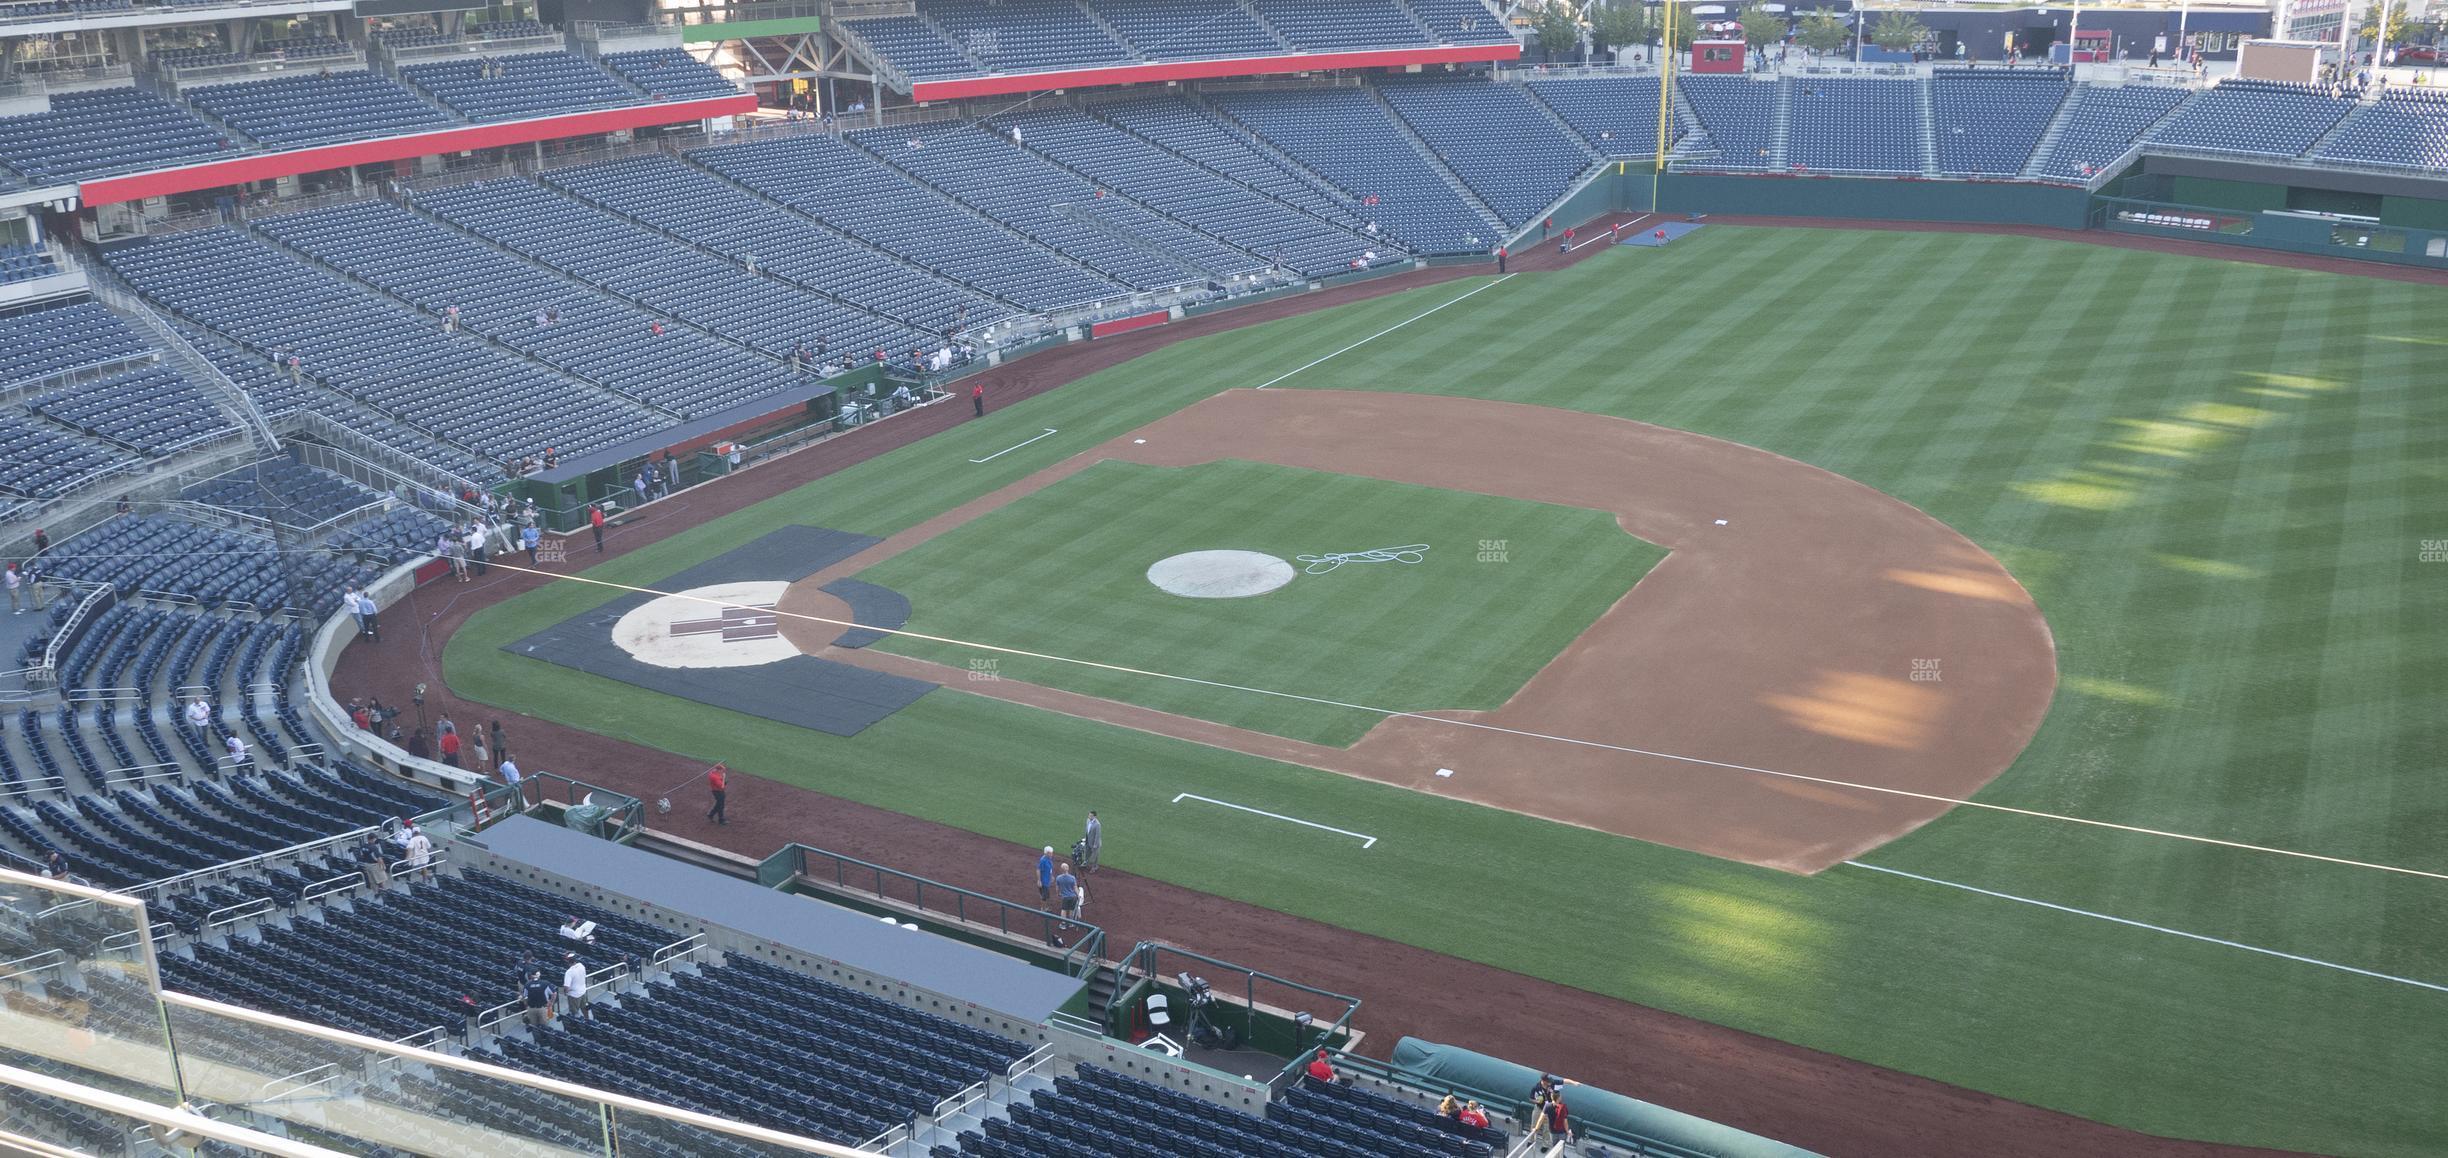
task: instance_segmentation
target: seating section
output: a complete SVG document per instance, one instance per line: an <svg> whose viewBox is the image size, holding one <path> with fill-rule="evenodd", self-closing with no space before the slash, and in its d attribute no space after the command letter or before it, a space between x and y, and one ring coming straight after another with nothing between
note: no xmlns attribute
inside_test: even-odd
<svg viewBox="0 0 2448 1158"><path fill-rule="evenodd" d="M459 43L459 39L431 28L388 28L376 30L371 36L375 43L391 48L408 48L431 47Z"/></svg>
<svg viewBox="0 0 2448 1158"><path fill-rule="evenodd" d="M1743 76L1695 75L1678 78L1675 90L1689 102L1716 151L1713 167L1741 169L1770 169L1782 167L1775 151L1775 125L1781 85L1755 81Z"/></svg>
<svg viewBox="0 0 2448 1158"><path fill-rule="evenodd" d="M310 552L281 552L270 539L206 526L170 516L136 515L108 521L54 547L44 560L51 574L81 582L113 586L124 596L156 592L210 607L235 606L250 609L295 608L313 613L333 609L345 588L372 580L374 573L348 562Z"/></svg>
<svg viewBox="0 0 2448 1158"><path fill-rule="evenodd" d="M1431 39L1440 44L1502 44L1516 39L1503 21L1479 0L1406 0L1410 8L1429 29Z"/></svg>
<svg viewBox="0 0 2448 1158"><path fill-rule="evenodd" d="M208 159L234 147L227 135L153 93L130 88L53 93L49 112L0 119L0 163L34 183L73 181Z"/></svg>
<svg viewBox="0 0 2448 1158"><path fill-rule="evenodd" d="M1347 89L1237 92L1212 96L1214 105L1238 124L1244 134L1284 154L1333 183L1354 208L1415 249L1432 253L1483 252L1494 247L1504 231L1499 223L1468 202L1390 121L1384 108L1366 91Z"/></svg>
<svg viewBox="0 0 2448 1158"><path fill-rule="evenodd" d="M308 379L500 462L555 446L565 458L576 458L667 427L671 418L467 335L444 335L433 319L286 256L266 241L231 230L213 229L147 239L103 251L102 259L152 301L171 312L284 366L294 355L299 382Z"/></svg>
<svg viewBox="0 0 2448 1158"><path fill-rule="evenodd" d="M381 74L358 71L329 74L293 74L265 80L196 88L182 94L191 105L272 149L295 148L449 128L460 123Z"/></svg>
<svg viewBox="0 0 2448 1158"><path fill-rule="evenodd" d="M2319 86L2232 78L2204 91L2149 136L2154 144L2276 157L2300 156L2356 106L2356 101Z"/></svg>
<svg viewBox="0 0 2448 1158"><path fill-rule="evenodd" d="M52 421L149 457L158 457L230 434L236 428L210 397L183 376L165 367L151 366L67 390L51 392L31 400L29 409Z"/></svg>
<svg viewBox="0 0 2448 1158"><path fill-rule="evenodd" d="M437 331L454 309L457 329L484 336L596 385L688 417L713 413L785 387L788 371L773 360L653 315L386 201L367 201L318 212L278 217L260 226L263 234L388 293L431 318Z"/></svg>
<svg viewBox="0 0 2448 1158"><path fill-rule="evenodd" d="M134 455L99 442L86 440L8 412L0 412L0 494L40 500L65 494L113 472L133 469L139 461Z"/></svg>
<svg viewBox="0 0 2448 1158"><path fill-rule="evenodd" d="M423 89L467 119L481 123L540 117L644 103L643 99L592 62L570 53L550 51L409 65L400 70L402 79ZM489 65L496 73L492 76L483 75Z"/></svg>
<svg viewBox="0 0 2448 1158"><path fill-rule="evenodd" d="M1322 52L1421 45L1429 41L1425 31L1401 7L1398 0L1253 0L1256 10L1300 52Z"/></svg>
<svg viewBox="0 0 2448 1158"><path fill-rule="evenodd" d="M863 362L873 349L901 350L917 339L909 328L747 269L742 264L672 240L637 223L524 180L503 180L459 187L421 195L419 207L529 259L566 272L608 291L784 358L796 346L825 347L828 359L854 353Z"/></svg>
<svg viewBox="0 0 2448 1158"><path fill-rule="evenodd" d="M1531 81L1526 87L1603 155L1610 158L1652 157L1656 154L1659 93L1659 81L1654 75L1566 80ZM1687 127L1677 123L1674 139L1680 139Z"/></svg>
<svg viewBox="0 0 2448 1158"><path fill-rule="evenodd" d="M537 37L554 35L554 30L535 20L516 19L472 24L468 26L468 34L479 39L504 39Z"/></svg>
<svg viewBox="0 0 2448 1158"><path fill-rule="evenodd" d="M917 132L886 128L854 133L851 139L874 155L1038 241L1137 289L1169 286L1262 268L1262 260L1233 250L1115 197L1078 175L1051 164L999 134L956 124L926 126Z"/></svg>
<svg viewBox="0 0 2448 1158"><path fill-rule="evenodd" d="M243 54L212 47L174 47L156 49L149 55L157 64L172 69L233 66L246 64L248 58Z"/></svg>
<svg viewBox="0 0 2448 1158"><path fill-rule="evenodd" d="M349 479L284 458L275 458L191 485L182 492L183 499L297 527L312 527L361 511L383 501L383 496Z"/></svg>
<svg viewBox="0 0 2448 1158"><path fill-rule="evenodd" d="M599 59L606 68L659 101L675 101L740 95L740 90L713 69L682 49L668 48L608 54Z"/></svg>
<svg viewBox="0 0 2448 1158"><path fill-rule="evenodd" d="M1163 1158L1230 1158L1251 1154L1319 1155L1325 1158L1372 1158L1391 1154L1484 1156L1505 1153L1506 1136L1498 1130L1466 1128L1437 1118L1423 1107L1355 1090L1318 1084L1306 1079L1256 1118L1163 1086L1083 1063L1076 1074L1056 1078L1054 1091L1012 1106L1009 1119L988 1119L979 1131L962 1132L958 1146L936 1146L931 1158L977 1155L992 1158L1065 1158L1078 1154L1148 1155Z"/></svg>
<svg viewBox="0 0 2448 1158"><path fill-rule="evenodd" d="M1141 53L1151 59L1174 60L1262 57L1285 54L1287 48L1234 0L1096 0L1095 10Z"/></svg>
<svg viewBox="0 0 2448 1158"><path fill-rule="evenodd" d="M2431 170L2448 169L2448 93L2393 87L2382 91L2376 100L2315 154L2321 158Z"/></svg>
<svg viewBox="0 0 2448 1158"><path fill-rule="evenodd" d="M938 80L973 75L987 70L939 32L935 26L917 16L894 16L846 20L841 22L893 67L914 81Z"/></svg>
<svg viewBox="0 0 2448 1158"><path fill-rule="evenodd" d="M546 173L546 181L589 202L775 277L921 331L941 333L961 325L982 325L1007 312L993 302L920 273L809 218L772 207L701 169L671 158L644 158Z"/></svg>
<svg viewBox="0 0 2448 1158"><path fill-rule="evenodd" d="M263 40L256 43L255 54L261 56L270 56L292 61L328 59L354 56L354 50L346 43L338 38L325 36L302 36Z"/></svg>
<svg viewBox="0 0 2448 1158"><path fill-rule="evenodd" d="M1269 261L1311 276L1342 272L1356 256L1375 247L1391 250L1391 244L1321 221L1241 187L1216 180L1214 174L1107 123L1073 110L1047 110L997 119L997 128L1020 130L1028 148L1087 177L1103 187L1125 194L1210 236L1262 253Z"/></svg>
<svg viewBox="0 0 2448 1158"><path fill-rule="evenodd" d="M1231 128L1181 98L1094 105L1090 113L1242 185L1350 230L1364 230L1367 220L1345 195L1328 183L1257 145L1244 133Z"/></svg>
<svg viewBox="0 0 2448 1158"><path fill-rule="evenodd" d="M89 298L65 304L41 306L0 314L0 385L20 384L56 375L116 365L147 357L150 349L105 307Z"/></svg>
<svg viewBox="0 0 2448 1158"><path fill-rule="evenodd" d="M1931 80L1932 112L1939 170L1947 175L2020 175L2071 90L2065 75L2055 70L1955 69L1936 69Z"/></svg>
<svg viewBox="0 0 2448 1158"><path fill-rule="evenodd" d="M1074 0L931 0L920 10L958 44L995 72L1023 72L1129 64L1135 59L1130 50L1101 29Z"/></svg>
<svg viewBox="0 0 2448 1158"><path fill-rule="evenodd" d="M2059 138L2033 170L2037 175L2085 180L2121 159L2145 133L2171 113L2189 95L2187 90L2154 86L2107 88L2082 86L2075 97L2076 103Z"/></svg>
<svg viewBox="0 0 2448 1158"><path fill-rule="evenodd" d="M1791 103L1787 163L1803 169L1886 174L1915 174L1923 172L1916 82L1904 80L1799 78L1785 82Z"/></svg>
<svg viewBox="0 0 2448 1158"><path fill-rule="evenodd" d="M986 219L834 137L811 135L754 144L702 149L689 155L693 162L871 245L1032 311L1052 311L1111 298L1126 292L1120 283L1064 260L1048 249L1005 231Z"/></svg>
<svg viewBox="0 0 2448 1158"><path fill-rule="evenodd" d="M1380 88L1387 101L1448 166L1509 224L1519 226L1536 219L1594 161L1591 153L1557 129L1520 86L1490 83L1388 83Z"/></svg>
<svg viewBox="0 0 2448 1158"><path fill-rule="evenodd" d="M61 271L50 256L40 246L23 244L0 245L0 284L29 280L56 274Z"/></svg>
<svg viewBox="0 0 2448 1158"><path fill-rule="evenodd" d="M590 1019L562 1018L549 1028L522 1028L514 1021L477 1056L502 1064L688 1109L845 1144L857 1144L903 1123L1027 1054L1025 1044L845 987L750 960L665 974L660 983L599 992ZM166 984L184 991L392 1039L435 1026L463 1029L469 1012L510 1000L520 971L544 962L557 980L562 954L573 948L556 930L570 916L597 923L594 943L574 950L591 969L641 961L684 936L675 929L585 905L490 874L466 871L358 897L347 908L309 903L286 922L261 926L258 939L242 936L162 958ZM729 1153L696 1139L671 1153Z"/></svg>

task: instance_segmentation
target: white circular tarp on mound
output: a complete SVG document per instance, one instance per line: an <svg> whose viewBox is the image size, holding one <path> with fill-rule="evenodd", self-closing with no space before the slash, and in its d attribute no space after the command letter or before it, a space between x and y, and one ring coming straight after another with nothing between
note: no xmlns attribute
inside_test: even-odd
<svg viewBox="0 0 2448 1158"><path fill-rule="evenodd" d="M613 642L638 661L665 668L713 668L764 665L799 654L798 649L781 635L773 608L790 584L778 581L744 581L700 587L655 599L623 615L612 628Z"/></svg>
<svg viewBox="0 0 2448 1158"><path fill-rule="evenodd" d="M1297 572L1288 561L1264 553L1240 550L1206 550L1173 555L1152 565L1147 572L1148 581L1170 594L1193 598L1236 598L1266 594L1291 582Z"/></svg>

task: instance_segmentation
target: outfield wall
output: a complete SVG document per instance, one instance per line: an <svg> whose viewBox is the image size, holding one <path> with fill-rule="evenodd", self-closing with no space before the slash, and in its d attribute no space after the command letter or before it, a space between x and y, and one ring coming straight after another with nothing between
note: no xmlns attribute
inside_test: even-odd
<svg viewBox="0 0 2448 1158"><path fill-rule="evenodd" d="M1657 182L1657 204L1649 203L1650 181L1629 173L1622 179L1623 209L1671 212L2044 226L2068 229L2083 229L2089 220L2090 194L2080 187L2021 182L1990 182L1813 176L1669 173Z"/></svg>

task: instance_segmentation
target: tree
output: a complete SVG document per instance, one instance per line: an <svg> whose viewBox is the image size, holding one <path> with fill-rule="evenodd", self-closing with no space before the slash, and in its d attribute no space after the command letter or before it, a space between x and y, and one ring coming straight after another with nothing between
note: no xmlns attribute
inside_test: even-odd
<svg viewBox="0 0 2448 1158"><path fill-rule="evenodd" d="M1583 25L1579 13L1569 0L1541 0L1526 7L1533 30L1538 37L1545 57L1550 63L1567 60L1579 55Z"/></svg>
<svg viewBox="0 0 2448 1158"><path fill-rule="evenodd" d="M2405 42L2407 0L2389 0L2387 26L2385 38L2378 32L2381 2L2377 0L2369 0L2357 33L2361 51L2375 51L2378 44L2400 45Z"/></svg>
<svg viewBox="0 0 2448 1158"><path fill-rule="evenodd" d="M1806 48L1817 55L1831 55L1842 51L1850 34L1845 18L1830 10L1819 8L1805 17L1798 30L1797 39Z"/></svg>
<svg viewBox="0 0 2448 1158"><path fill-rule="evenodd" d="M1870 41L1883 49L1894 51L1910 51L1928 38L1929 30L1912 12L1892 11L1880 15L1873 25L1870 34Z"/></svg>
<svg viewBox="0 0 2448 1158"><path fill-rule="evenodd" d="M1788 25L1784 15L1767 9L1763 4L1753 3L1741 9L1738 16L1746 42L1755 50L1776 44L1783 40Z"/></svg>
<svg viewBox="0 0 2448 1158"><path fill-rule="evenodd" d="M1644 4L1637 0L1612 0L1591 10L1589 24L1593 38L1605 48L1621 54L1621 50L1646 45L1653 34Z"/></svg>

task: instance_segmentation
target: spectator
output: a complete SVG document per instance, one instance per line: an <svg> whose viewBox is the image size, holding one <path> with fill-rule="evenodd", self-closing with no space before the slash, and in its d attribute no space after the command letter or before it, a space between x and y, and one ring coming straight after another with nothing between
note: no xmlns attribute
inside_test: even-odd
<svg viewBox="0 0 2448 1158"><path fill-rule="evenodd" d="M633 489L638 497L637 501L641 505L649 501L649 481L647 469L642 466L632 483Z"/></svg>
<svg viewBox="0 0 2448 1158"><path fill-rule="evenodd" d="M487 730L492 748L498 758L506 756L508 751L504 732L499 721L495 719L488 722Z"/></svg>
<svg viewBox="0 0 2448 1158"><path fill-rule="evenodd" d="M35 554L39 556L47 552L50 544L46 531L39 527L34 530L32 538L35 548Z"/></svg>
<svg viewBox="0 0 2448 1158"><path fill-rule="evenodd" d="M461 739L455 731L446 731L441 734L439 744L442 762L447 766L455 768L460 767L459 756L461 748Z"/></svg>
<svg viewBox="0 0 2448 1158"><path fill-rule="evenodd" d="M248 745L234 733L225 734L224 744L233 771L246 767L249 761Z"/></svg>
<svg viewBox="0 0 2448 1158"><path fill-rule="evenodd" d="M1329 1051L1320 1047L1307 1067L1307 1075L1318 1082L1331 1083L1336 1080L1337 1075L1329 1059Z"/></svg>
<svg viewBox="0 0 2448 1158"><path fill-rule="evenodd" d="M1040 894L1041 904L1050 900L1054 874L1054 850L1052 846L1044 846L1036 865L1037 881Z"/></svg>
<svg viewBox="0 0 2448 1158"><path fill-rule="evenodd" d="M379 644L379 620L380 606L371 598L371 593L359 588L356 592L356 601L363 633L367 638Z"/></svg>
<svg viewBox="0 0 2448 1158"><path fill-rule="evenodd" d="M524 794L519 790L522 774L515 761L505 750L500 755L498 770L503 783L513 789L523 805Z"/></svg>
<svg viewBox="0 0 2448 1158"><path fill-rule="evenodd" d="M434 849L432 843L423 831L410 824L404 846L405 858L412 877L421 875L429 868Z"/></svg>
<svg viewBox="0 0 2448 1158"><path fill-rule="evenodd" d="M184 711L185 721L192 727L201 733L209 728L213 717L213 711L204 698L199 696L191 699Z"/></svg>
<svg viewBox="0 0 2448 1158"><path fill-rule="evenodd" d="M727 826L726 800L727 796L727 766L720 761L707 770L706 777L712 801L706 817L721 825Z"/></svg>
<svg viewBox="0 0 2448 1158"><path fill-rule="evenodd" d="M561 990L566 999L566 1016L591 1020L588 1010L588 985L587 970L574 951L564 954L565 968L561 985Z"/></svg>
<svg viewBox="0 0 2448 1158"><path fill-rule="evenodd" d="M376 889L387 889L390 882L389 864L378 836L369 835L356 851L356 859L369 887Z"/></svg>
<svg viewBox="0 0 2448 1158"><path fill-rule="evenodd" d="M1479 1102L1474 1099L1469 1101L1458 1114L1456 1119L1461 1125L1477 1129L1486 1129L1489 1125L1489 1119Z"/></svg>
<svg viewBox="0 0 2448 1158"><path fill-rule="evenodd" d="M1560 1092L1545 1104L1545 1127L1550 1138L1554 1143L1569 1145L1573 1139L1567 1108Z"/></svg>
<svg viewBox="0 0 2448 1158"><path fill-rule="evenodd" d="M23 608L21 604L21 588L23 584L23 576L17 564L13 562L8 564L5 574L5 583L13 614L22 614Z"/></svg>
<svg viewBox="0 0 2448 1158"><path fill-rule="evenodd" d="M1082 859L1081 872L1094 873L1101 862L1101 823L1096 810L1090 810L1085 823L1085 831L1082 843L1084 851Z"/></svg>
<svg viewBox="0 0 2448 1158"><path fill-rule="evenodd" d="M66 881L71 873L70 861L61 850L53 848L46 859L42 875L49 879Z"/></svg>
<svg viewBox="0 0 2448 1158"><path fill-rule="evenodd" d="M581 917L573 915L566 918L564 925L559 928L558 935L568 939L591 945L595 944L593 923L584 921Z"/></svg>
<svg viewBox="0 0 2448 1158"><path fill-rule="evenodd" d="M1437 1113L1439 1117L1447 1119L1458 1119L1461 1107L1459 1102L1452 1094L1448 1093L1441 1100L1437 1108Z"/></svg>
<svg viewBox="0 0 2448 1158"><path fill-rule="evenodd" d="M525 1009L525 1019L529 1025L539 1029L549 1023L556 994L556 988L546 980L542 969L530 973L522 986L522 999Z"/></svg>
<svg viewBox="0 0 2448 1158"><path fill-rule="evenodd" d="M485 743L483 735L479 733L473 741L472 762L471 770L481 774L488 774L492 769L492 753Z"/></svg>
<svg viewBox="0 0 2448 1158"><path fill-rule="evenodd" d="M432 759L432 747L424 733L421 729L407 737L406 750L411 757L418 759Z"/></svg>
<svg viewBox="0 0 2448 1158"><path fill-rule="evenodd" d="M344 592L342 604L343 608L348 611L357 622L360 638L368 634L364 613L358 601L358 589L354 586L350 586ZM364 726L361 720L359 724L361 730Z"/></svg>

